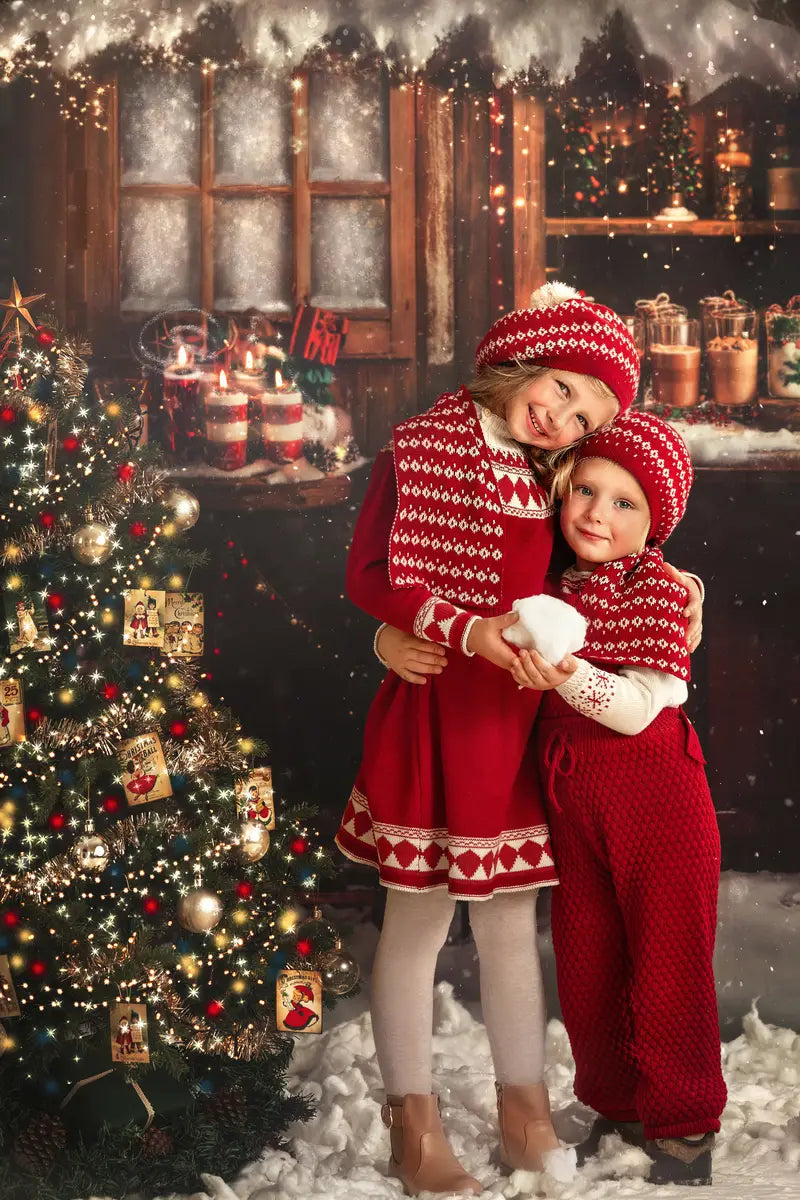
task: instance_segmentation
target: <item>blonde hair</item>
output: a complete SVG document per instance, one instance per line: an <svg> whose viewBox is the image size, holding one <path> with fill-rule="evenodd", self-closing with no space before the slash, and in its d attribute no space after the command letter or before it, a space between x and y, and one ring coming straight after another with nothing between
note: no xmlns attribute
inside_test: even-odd
<svg viewBox="0 0 800 1200"><path fill-rule="evenodd" d="M526 386L540 377L554 374L554 369L529 360L516 358L506 363L488 365L481 368L467 387L473 399L504 420L509 402ZM550 498L563 496L576 463L576 448L585 438L579 438L573 443L554 451L542 451L533 446L524 446L533 471L538 479L549 484ZM583 375L588 385L595 393L618 404L617 396L605 382L592 375Z"/></svg>

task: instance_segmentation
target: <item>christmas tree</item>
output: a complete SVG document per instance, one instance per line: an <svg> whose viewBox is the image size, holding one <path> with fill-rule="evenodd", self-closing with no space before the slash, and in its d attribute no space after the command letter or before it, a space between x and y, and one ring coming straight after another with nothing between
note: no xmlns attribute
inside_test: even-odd
<svg viewBox="0 0 800 1200"><path fill-rule="evenodd" d="M601 215L606 194L604 183L604 153L592 131L590 111L573 97L569 97L558 106L557 111L562 120L563 134L563 157L561 165L563 206L566 213L577 215Z"/></svg>
<svg viewBox="0 0 800 1200"><path fill-rule="evenodd" d="M690 126L687 111L686 89L684 84L673 84L667 93L657 136L657 152L653 170L653 192L673 209L684 207L700 199L702 186L702 170L701 161L694 151L693 136Z"/></svg>
<svg viewBox="0 0 800 1200"><path fill-rule="evenodd" d="M89 386L85 347L30 317L31 298L13 286L0 343L0 576L7 642L0 678L0 1167L0 1194L7 1200L52 1200L65 1196L193 1191L204 1170L228 1178L311 1110L305 1097L288 1097L283 1080L294 1042L285 1030L320 1030L322 1002L355 986L357 969L312 901L328 858L314 843L310 808L275 805L264 745L244 734L234 715L213 699L202 663L203 605L188 576L206 557L181 545L183 532L198 520L197 500L165 478L156 447L138 445L142 419L134 392Z"/></svg>

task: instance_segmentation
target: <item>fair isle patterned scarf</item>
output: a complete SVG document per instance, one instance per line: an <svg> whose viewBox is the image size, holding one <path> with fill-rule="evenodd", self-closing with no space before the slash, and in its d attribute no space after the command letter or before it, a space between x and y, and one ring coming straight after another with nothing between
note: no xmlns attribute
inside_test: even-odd
<svg viewBox="0 0 800 1200"><path fill-rule="evenodd" d="M394 429L393 450L398 502L390 539L389 571L392 588L423 586L437 596L480 612L500 605L503 555L503 508L491 461L519 469L520 452L493 448L491 456L481 429L475 405L468 390L462 386L456 394L444 393L429 410L405 421ZM543 518L549 518L552 512L544 490L531 481Z"/></svg>
<svg viewBox="0 0 800 1200"><path fill-rule="evenodd" d="M589 622L587 639L578 656L597 664L606 663L621 666L639 666L667 673L688 682L690 678L690 658L686 641L687 619L682 615L687 602L685 590L665 574L663 554L657 547L648 547L640 555L633 555L599 566L583 581L583 573L565 572L560 589L565 599L576 606Z"/></svg>

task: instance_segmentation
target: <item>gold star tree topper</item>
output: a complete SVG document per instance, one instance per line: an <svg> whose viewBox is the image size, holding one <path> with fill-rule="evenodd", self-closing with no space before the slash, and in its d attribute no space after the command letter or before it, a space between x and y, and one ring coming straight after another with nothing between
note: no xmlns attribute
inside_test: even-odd
<svg viewBox="0 0 800 1200"><path fill-rule="evenodd" d="M8 324L14 321L17 344L21 347L20 317L35 330L37 327L28 310L28 306L45 297L44 293L23 297L14 277L10 294L8 298L0 301L0 306L7 310L0 333L4 332Z"/></svg>

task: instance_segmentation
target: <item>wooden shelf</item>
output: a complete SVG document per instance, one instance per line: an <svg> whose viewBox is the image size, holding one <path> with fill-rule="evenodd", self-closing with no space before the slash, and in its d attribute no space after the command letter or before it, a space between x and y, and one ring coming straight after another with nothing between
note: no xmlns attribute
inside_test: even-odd
<svg viewBox="0 0 800 1200"><path fill-rule="evenodd" d="M337 475L309 481L270 485L264 476L254 476L238 479L233 477L221 478L202 476L192 476L190 472L173 472L170 477L190 489L197 496L202 508L218 511L260 511L264 510L297 511L342 504L349 498L351 482L349 475Z"/></svg>
<svg viewBox="0 0 800 1200"><path fill-rule="evenodd" d="M800 234L800 219L758 219L734 222L722 220L698 220L694 222L677 222L657 221L653 218L552 218L545 218L545 232L547 236L606 236L610 234L640 236L776 236L782 234Z"/></svg>

